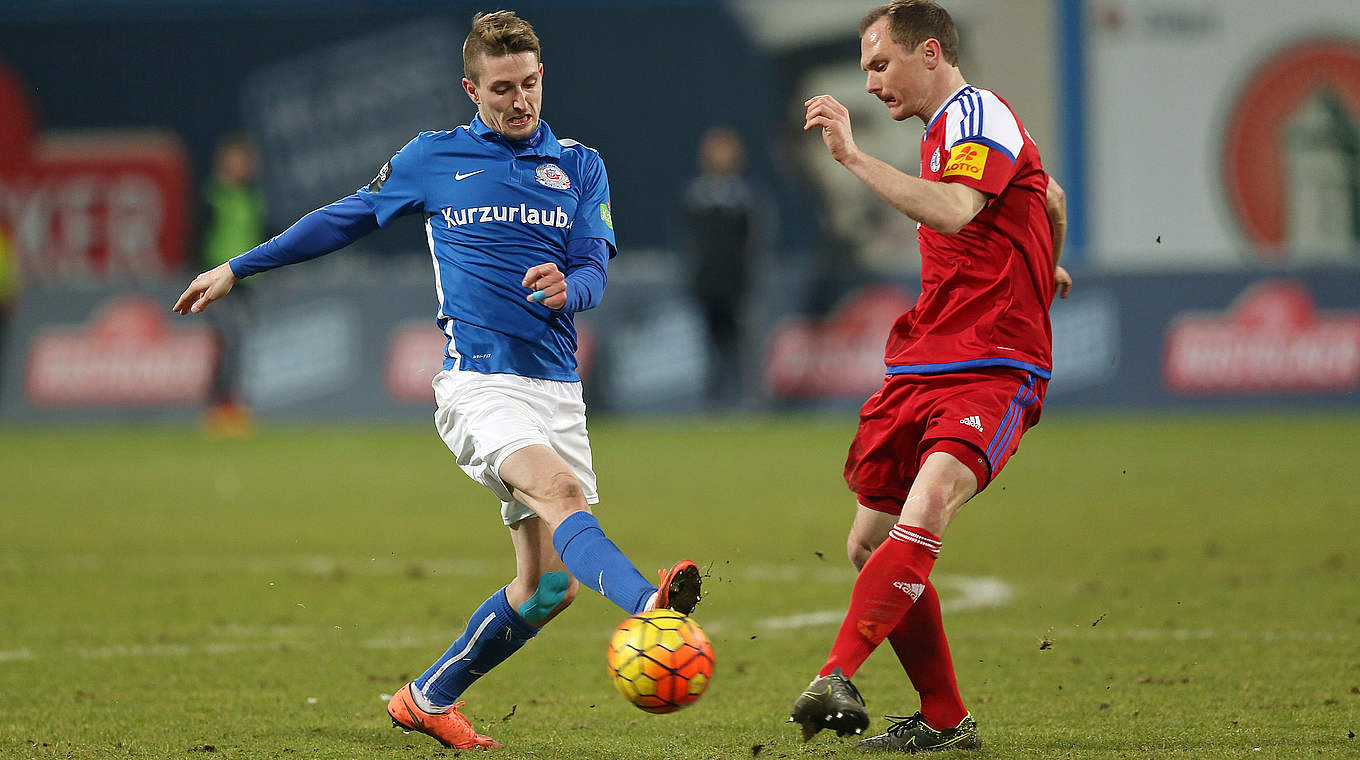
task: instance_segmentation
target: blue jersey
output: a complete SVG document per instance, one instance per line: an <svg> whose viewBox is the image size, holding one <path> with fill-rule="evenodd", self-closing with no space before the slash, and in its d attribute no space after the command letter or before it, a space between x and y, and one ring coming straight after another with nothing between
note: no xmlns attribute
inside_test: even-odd
<svg viewBox="0 0 1360 760"><path fill-rule="evenodd" d="M426 216L426 236L433 260L438 303L437 324L448 338L444 368L490 373L505 373L552 380L576 381L576 333L571 312L528 301L521 282L527 268L552 261L567 273L567 244L592 238L604 241L612 256L615 245L606 169L597 152L572 140L558 140L544 121L530 139L512 143L477 119L452 131L422 132L390 159L370 185L356 193L383 227L400 215L420 212Z"/></svg>

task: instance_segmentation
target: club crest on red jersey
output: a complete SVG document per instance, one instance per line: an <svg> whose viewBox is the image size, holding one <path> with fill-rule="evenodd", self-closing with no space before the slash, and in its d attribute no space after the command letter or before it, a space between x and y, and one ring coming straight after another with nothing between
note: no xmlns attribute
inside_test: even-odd
<svg viewBox="0 0 1360 760"><path fill-rule="evenodd" d="M545 186L556 189L563 190L569 189L571 186L570 180L560 167L552 163L545 163L537 167L536 172L536 178L539 183Z"/></svg>
<svg viewBox="0 0 1360 760"><path fill-rule="evenodd" d="M932 154L929 165L932 173L940 171L941 161L941 150L939 146L937 146Z"/></svg>

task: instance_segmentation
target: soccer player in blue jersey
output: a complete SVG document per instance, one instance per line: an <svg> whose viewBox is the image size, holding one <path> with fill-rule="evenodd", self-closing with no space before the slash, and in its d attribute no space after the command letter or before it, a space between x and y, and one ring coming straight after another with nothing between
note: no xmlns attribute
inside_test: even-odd
<svg viewBox="0 0 1360 760"><path fill-rule="evenodd" d="M660 587L651 585L602 531L589 506L598 502L579 376L576 371L573 314L597 305L605 286L608 260L616 253L605 165L597 152L573 140L557 138L540 116L543 71L539 41L531 25L510 11L476 15L463 49L465 76L461 84L479 112L470 124L448 131L422 132L390 159L369 185L302 218L280 235L195 278L172 308L180 314L199 312L230 291L239 278L330 253L406 214L422 213L434 266L439 326L448 338L443 370L434 379L436 428L466 473L496 494L516 552L517 575L472 612L465 632L423 674L394 694L387 709L395 725L430 735L449 748L499 747L493 739L478 734L458 711L460 696L474 681L514 653L575 599L579 579L629 613L667 607L688 615L700 598L700 572L686 559L661 572Z"/></svg>

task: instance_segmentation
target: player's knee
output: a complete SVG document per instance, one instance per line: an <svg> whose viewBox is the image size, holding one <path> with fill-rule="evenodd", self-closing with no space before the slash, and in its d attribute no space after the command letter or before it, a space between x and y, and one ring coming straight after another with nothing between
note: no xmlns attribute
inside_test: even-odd
<svg viewBox="0 0 1360 760"><path fill-rule="evenodd" d="M900 522L904 524L924 528L938 535L943 535L943 531L948 526L958 508L950 509L947 499L933 498L931 493L924 493L908 499L904 506Z"/></svg>
<svg viewBox="0 0 1360 760"><path fill-rule="evenodd" d="M914 488L911 495L904 504L901 522L922 527L942 535L944 530L976 492L976 481L972 473L966 473L966 478L962 477L955 479L941 479L919 488Z"/></svg>
<svg viewBox="0 0 1360 760"><path fill-rule="evenodd" d="M863 568L869 557L873 553L875 546L853 533L847 538L847 554L850 561L857 571Z"/></svg>
<svg viewBox="0 0 1360 760"><path fill-rule="evenodd" d="M545 573L538 578L537 586L524 603L520 604L517 610L521 618L531 625L541 626L567 607L575 599L579 584L565 572L556 571Z"/></svg>
<svg viewBox="0 0 1360 760"><path fill-rule="evenodd" d="M541 498L562 509L579 509L586 504L585 493L574 474L564 472L553 475L542 490Z"/></svg>

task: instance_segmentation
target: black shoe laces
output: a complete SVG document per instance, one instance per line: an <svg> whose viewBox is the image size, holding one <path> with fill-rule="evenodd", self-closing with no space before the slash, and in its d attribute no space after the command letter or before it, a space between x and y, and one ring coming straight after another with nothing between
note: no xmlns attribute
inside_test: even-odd
<svg viewBox="0 0 1360 760"><path fill-rule="evenodd" d="M924 721L923 715L919 712L911 716L897 716L885 715L885 720L891 721L892 725L888 728L886 733L894 736L904 734L913 729L916 723Z"/></svg>
<svg viewBox="0 0 1360 760"><path fill-rule="evenodd" d="M862 705L867 704L858 690L850 680L842 675L835 676L837 682L845 687L855 699L858 702Z"/></svg>

